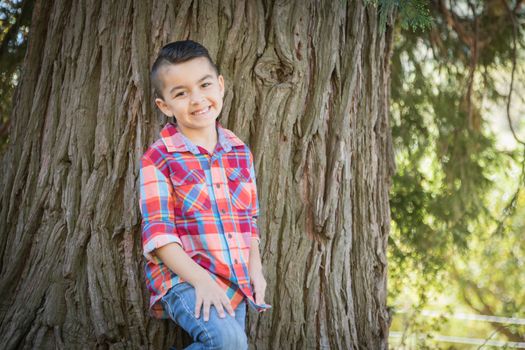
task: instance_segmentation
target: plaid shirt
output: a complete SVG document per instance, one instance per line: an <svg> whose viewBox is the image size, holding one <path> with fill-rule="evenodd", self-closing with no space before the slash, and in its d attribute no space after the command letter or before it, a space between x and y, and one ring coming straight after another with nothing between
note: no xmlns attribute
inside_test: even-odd
<svg viewBox="0 0 525 350"><path fill-rule="evenodd" d="M259 209L252 154L249 149L232 131L223 128L217 121L218 143L212 156L205 149L195 145L178 130L175 124L168 123L160 132L161 138L152 144L142 156L140 171L140 208L142 215L142 239L144 255L146 259L145 274L150 295L150 313L157 318L168 318L160 300L170 288L184 280L171 270L154 254L154 250L170 243L180 243L187 255L208 271L213 279L222 287L235 309L245 297L256 310L262 311L270 305L255 305L248 269L251 239L259 240L257 221Z"/></svg>

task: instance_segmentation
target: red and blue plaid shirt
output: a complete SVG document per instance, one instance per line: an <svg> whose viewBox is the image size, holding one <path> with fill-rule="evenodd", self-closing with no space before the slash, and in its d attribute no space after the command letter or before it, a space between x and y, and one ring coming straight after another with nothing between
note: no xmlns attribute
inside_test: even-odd
<svg viewBox="0 0 525 350"><path fill-rule="evenodd" d="M218 143L212 156L203 148L195 145L177 129L176 124L168 123L161 131L160 138L149 147L142 157L140 171L140 208L142 215L142 235L143 251L146 258L145 272L147 285L150 292L150 312L155 318L168 318L160 300L170 288L184 280L166 266L154 253L155 249L170 243L179 243L188 256L208 271L213 279L222 287L235 309L245 297L256 310L262 311L270 305L255 305L248 270L250 248L252 239L259 240L257 221L259 209L252 154L249 149L233 132L224 128L217 121Z"/></svg>

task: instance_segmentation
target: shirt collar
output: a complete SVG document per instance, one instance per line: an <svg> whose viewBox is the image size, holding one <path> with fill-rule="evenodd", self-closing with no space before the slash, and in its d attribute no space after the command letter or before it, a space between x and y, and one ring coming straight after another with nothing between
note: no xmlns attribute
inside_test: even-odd
<svg viewBox="0 0 525 350"><path fill-rule="evenodd" d="M176 123L170 123L172 122L166 124L160 133L161 138L166 147L169 152L190 152L196 154L200 153L196 145L178 130ZM231 131L222 127L222 125L216 120L216 126L218 133L218 142L225 152L229 152L233 146L243 146L245 144Z"/></svg>

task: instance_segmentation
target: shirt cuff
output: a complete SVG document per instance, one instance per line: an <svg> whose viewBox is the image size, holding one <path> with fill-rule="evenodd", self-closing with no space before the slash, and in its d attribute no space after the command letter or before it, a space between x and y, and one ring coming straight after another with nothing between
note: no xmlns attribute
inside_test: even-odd
<svg viewBox="0 0 525 350"><path fill-rule="evenodd" d="M169 228L175 226L171 224L167 224L163 222L153 222L145 225L143 235L144 239L143 244L143 255L149 260L153 260L153 251L168 244L172 243L176 243L183 247L182 242L177 234L178 233L170 232Z"/></svg>

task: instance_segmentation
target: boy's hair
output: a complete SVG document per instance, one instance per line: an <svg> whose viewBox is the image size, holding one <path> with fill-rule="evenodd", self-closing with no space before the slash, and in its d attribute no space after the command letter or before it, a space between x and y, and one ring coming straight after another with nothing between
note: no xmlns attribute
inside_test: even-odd
<svg viewBox="0 0 525 350"><path fill-rule="evenodd" d="M181 63L200 57L204 57L207 59L217 75L219 75L219 70L211 58L207 49L196 41L189 40L172 42L162 47L151 69L150 78L156 95L160 98L164 98L162 94L163 82L159 73L160 69L164 66Z"/></svg>

